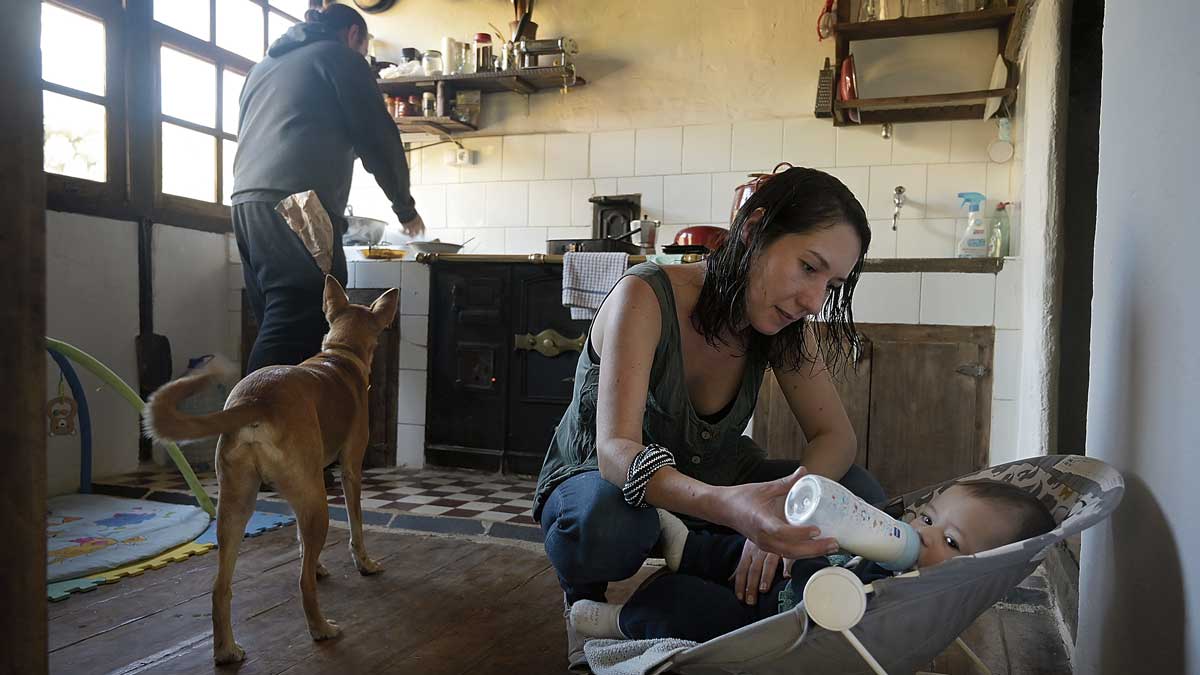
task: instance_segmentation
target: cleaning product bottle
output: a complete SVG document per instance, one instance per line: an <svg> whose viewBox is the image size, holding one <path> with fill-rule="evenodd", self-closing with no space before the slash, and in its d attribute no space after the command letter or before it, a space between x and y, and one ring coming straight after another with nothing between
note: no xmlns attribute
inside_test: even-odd
<svg viewBox="0 0 1200 675"><path fill-rule="evenodd" d="M807 474L794 484L785 501L785 516L791 524L819 527L821 537L835 537L842 550L865 557L892 571L906 571L916 564L920 550L919 536L909 524L896 520L864 501L836 482L815 474Z"/></svg>
<svg viewBox="0 0 1200 675"><path fill-rule="evenodd" d="M1001 202L996 206L995 215L995 223L992 228L988 249L988 256L1001 258L1009 256L1011 226L1007 208L1008 202Z"/></svg>
<svg viewBox="0 0 1200 675"><path fill-rule="evenodd" d="M988 256L989 228L981 213L982 207L986 199L985 195L977 192L958 193L958 197L962 199L962 205L968 208L967 224L957 246L957 258L975 258Z"/></svg>

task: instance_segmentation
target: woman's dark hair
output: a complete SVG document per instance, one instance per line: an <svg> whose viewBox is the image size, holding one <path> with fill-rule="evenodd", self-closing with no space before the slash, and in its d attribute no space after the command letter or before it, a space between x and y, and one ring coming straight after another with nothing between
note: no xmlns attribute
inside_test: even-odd
<svg viewBox="0 0 1200 675"><path fill-rule="evenodd" d="M735 216L726 239L707 259L707 271L692 320L694 326L712 347L727 341L721 336L728 331L740 336L746 355L765 359L772 367L795 370L821 356L832 373L853 357L860 349L860 340L853 323L852 298L871 239L871 233L864 209L847 187L833 176L815 169L794 167L772 175L760 184ZM862 242L858 259L844 284L828 293L819 317L825 324L825 330L809 331L807 317L792 323L773 336L762 335L748 325L746 296L751 269L757 263L759 255L781 236L825 229L844 223L853 227ZM763 217L756 223L750 223L750 216L759 209L763 210Z"/></svg>
<svg viewBox="0 0 1200 675"><path fill-rule="evenodd" d="M1008 509L1015 518L1013 537L1013 541L1020 541L1040 535L1050 531L1056 527L1056 522L1045 504L1028 492L1011 484L993 480L973 480L955 483L965 489L972 496L989 502L997 506Z"/></svg>
<svg viewBox="0 0 1200 675"><path fill-rule="evenodd" d="M357 26L365 33L368 29L364 18L354 9L346 5L332 4L321 10L313 9L307 10L303 18L306 22L319 24L324 26L334 33L347 29L352 26Z"/></svg>

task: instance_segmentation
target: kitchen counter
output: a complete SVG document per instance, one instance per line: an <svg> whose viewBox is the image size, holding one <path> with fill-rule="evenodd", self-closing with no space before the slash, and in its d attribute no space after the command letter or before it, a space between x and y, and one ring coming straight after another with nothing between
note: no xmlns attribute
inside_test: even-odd
<svg viewBox="0 0 1200 675"><path fill-rule="evenodd" d="M867 273L972 273L997 274L1003 269L1005 258L991 258L962 259L956 258L909 258L905 259L866 259L863 271ZM418 254L413 260L420 263L445 262L467 262L561 264L563 257L539 253L524 255L480 254ZM693 256L676 256L656 255L649 258L661 263L694 262L699 260ZM630 255L630 264L644 262L648 257Z"/></svg>

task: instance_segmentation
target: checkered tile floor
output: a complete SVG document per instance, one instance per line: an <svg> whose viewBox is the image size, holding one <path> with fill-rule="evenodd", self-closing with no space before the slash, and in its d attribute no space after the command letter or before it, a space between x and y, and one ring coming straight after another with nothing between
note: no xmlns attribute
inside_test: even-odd
<svg viewBox="0 0 1200 675"><path fill-rule="evenodd" d="M500 522L537 528L532 516L534 480L466 470L432 468L414 469L388 467L365 470L363 479L362 504L364 510ZM143 489L149 494L156 492L189 494L185 481L173 468L148 465L135 472L96 480L95 485ZM217 482L214 472L198 473L201 484L210 496L217 497ZM339 482L327 490L329 505L344 506L345 500ZM275 492L259 492L259 500L284 501ZM335 476L341 472L334 468Z"/></svg>

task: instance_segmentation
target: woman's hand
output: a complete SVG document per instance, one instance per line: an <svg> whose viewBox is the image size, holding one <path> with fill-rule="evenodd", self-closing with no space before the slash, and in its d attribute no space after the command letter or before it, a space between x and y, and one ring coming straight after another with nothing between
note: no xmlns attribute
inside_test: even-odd
<svg viewBox="0 0 1200 675"><path fill-rule="evenodd" d="M769 592L781 559L784 565L783 574L785 578L790 577L791 559L781 557L773 553L766 553L750 540L746 540L741 557L733 577L735 593L738 599L749 605L756 605L758 593Z"/></svg>
<svg viewBox="0 0 1200 675"><path fill-rule="evenodd" d="M821 556L836 552L838 548L836 540L829 538L818 538L821 532L815 527L790 525L784 515L784 501L789 490L807 472L802 466L790 476L770 482L745 484L723 488L724 498L725 523L745 536L764 552L792 560Z"/></svg>

